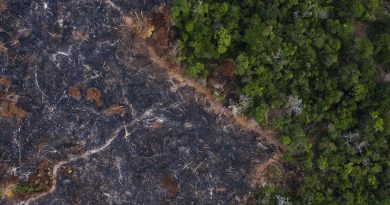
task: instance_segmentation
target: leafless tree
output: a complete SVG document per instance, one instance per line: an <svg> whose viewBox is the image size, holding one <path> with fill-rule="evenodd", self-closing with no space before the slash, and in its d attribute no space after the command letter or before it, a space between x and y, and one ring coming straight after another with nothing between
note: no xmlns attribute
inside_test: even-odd
<svg viewBox="0 0 390 205"><path fill-rule="evenodd" d="M286 106L287 112L290 115L294 114L298 116L299 115L302 113L303 109L302 100L297 96L289 96L288 99Z"/></svg>
<svg viewBox="0 0 390 205"><path fill-rule="evenodd" d="M361 137L359 133L355 132L352 132L342 135L342 137L347 145L354 148L358 153L362 153L367 146L368 146L368 142Z"/></svg>
<svg viewBox="0 0 390 205"><path fill-rule="evenodd" d="M277 202L277 204L280 205L290 205L289 198L281 196L282 195L278 195L276 196Z"/></svg>
<svg viewBox="0 0 390 205"><path fill-rule="evenodd" d="M355 133L350 132L350 133L342 135L342 137L346 143L350 143L359 137L359 133L353 132Z"/></svg>

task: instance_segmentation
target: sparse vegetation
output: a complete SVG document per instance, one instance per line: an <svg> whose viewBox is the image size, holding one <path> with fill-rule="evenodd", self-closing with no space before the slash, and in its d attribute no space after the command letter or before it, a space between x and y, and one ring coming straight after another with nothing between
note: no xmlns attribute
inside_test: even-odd
<svg viewBox="0 0 390 205"><path fill-rule="evenodd" d="M377 82L378 72L389 72L390 46L390 18L386 0L355 0L349 1L273 0L269 1L251 0L236 1L232 0L174 0L172 10L172 19L178 33L178 45L181 51L178 58L189 75L198 78L205 78L216 69L216 63L229 59L235 59L235 75L233 79L241 92L249 100L244 113L254 118L263 125L272 126L281 133L281 143L284 147L284 163L299 170L296 175L305 178L301 183L281 185L270 188L265 187L260 195L260 203L268 197L266 204L280 204L288 198L290 204L390 204L390 164L389 160L390 122L390 85ZM279 110L284 114L269 121L267 115L270 109Z"/></svg>
<svg viewBox="0 0 390 205"><path fill-rule="evenodd" d="M21 183L16 185L12 190L13 195L19 196L19 197L23 198L30 195L40 192L45 188L42 185L28 182L24 183Z"/></svg>

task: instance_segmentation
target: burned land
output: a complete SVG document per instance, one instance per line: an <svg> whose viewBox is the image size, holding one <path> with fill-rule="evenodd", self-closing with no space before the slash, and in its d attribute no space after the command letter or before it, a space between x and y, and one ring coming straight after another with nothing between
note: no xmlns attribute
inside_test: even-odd
<svg viewBox="0 0 390 205"><path fill-rule="evenodd" d="M170 2L133 0L129 1L106 0L80 1L4 1L0 2L0 205L20 203L31 204L242 204L250 197L256 189L256 169L275 155L275 147L267 142L264 137L224 114L218 113L207 95L173 77L149 56L145 45L151 44L156 50L155 55L163 55L168 45L157 41L153 34L165 35L165 29L158 21L165 17L160 15L149 20L146 16L152 16L157 7Z"/></svg>

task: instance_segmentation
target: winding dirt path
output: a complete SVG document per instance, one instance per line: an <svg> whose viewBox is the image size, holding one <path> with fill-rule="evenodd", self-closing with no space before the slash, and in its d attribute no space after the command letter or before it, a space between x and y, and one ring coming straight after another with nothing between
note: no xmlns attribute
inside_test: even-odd
<svg viewBox="0 0 390 205"><path fill-rule="evenodd" d="M99 153L104 151L110 146L113 141L119 137L119 133L124 129L125 133L124 137L126 138L130 135L128 131L128 128L132 126L141 121L146 117L150 116L153 112L155 110L159 108L153 107L144 112L143 114L135 118L134 120L127 124L125 124L116 129L111 135L109 139L102 145L94 149L89 150L80 155L72 156L67 160L58 162L53 166L52 173L52 185L50 189L46 191L32 196L27 199L21 203L20 204L28 205L32 202L37 200L54 192L56 189L58 173L59 169L63 166L72 162L74 162L81 159L88 159L91 155Z"/></svg>

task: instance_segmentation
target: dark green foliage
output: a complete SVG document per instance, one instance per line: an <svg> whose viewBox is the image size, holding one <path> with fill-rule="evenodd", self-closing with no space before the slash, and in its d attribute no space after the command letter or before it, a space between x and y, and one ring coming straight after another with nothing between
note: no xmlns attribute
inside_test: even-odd
<svg viewBox="0 0 390 205"><path fill-rule="evenodd" d="M291 203L297 204L390 204L390 153L389 149L390 127L390 89L388 85L377 84L376 79L379 70L388 70L390 66L390 18L381 0L321 0L317 1L305 0L240 0L175 0L172 9L173 22L178 32L181 51L179 58L183 66L191 76L206 78L209 71L213 70L216 62L225 59L234 59L236 64L235 77L242 94L249 98L246 113L262 124L274 125L282 134L281 142L285 147L285 159L288 164L298 167L305 179L299 186L303 193L290 192ZM270 108L282 109L284 115L270 123L267 118ZM310 135L318 135L315 140L310 141ZM266 192L277 193L274 188L270 191L267 187ZM369 28L359 30L359 24ZM273 197L268 203L277 203Z"/></svg>

